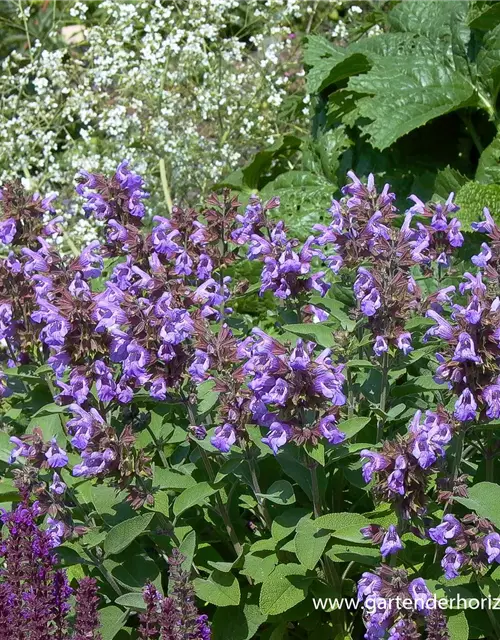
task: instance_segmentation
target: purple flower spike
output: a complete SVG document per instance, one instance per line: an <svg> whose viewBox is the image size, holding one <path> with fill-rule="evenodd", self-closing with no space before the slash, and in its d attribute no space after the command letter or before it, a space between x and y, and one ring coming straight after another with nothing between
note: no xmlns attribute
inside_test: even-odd
<svg viewBox="0 0 500 640"><path fill-rule="evenodd" d="M404 548L400 538L394 525L390 525L388 530L384 538L380 549L381 553L384 558L388 555L396 553L400 550Z"/></svg>
<svg viewBox="0 0 500 640"><path fill-rule="evenodd" d="M214 434L211 439L211 444L216 448L223 453L228 453L232 445L236 442L236 433L234 428L231 424L227 423L223 425L216 428Z"/></svg>

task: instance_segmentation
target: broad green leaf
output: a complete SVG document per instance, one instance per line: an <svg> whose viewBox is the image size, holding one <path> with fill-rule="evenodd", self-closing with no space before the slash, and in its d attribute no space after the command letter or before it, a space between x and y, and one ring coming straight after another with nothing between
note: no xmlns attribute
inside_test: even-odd
<svg viewBox="0 0 500 640"><path fill-rule="evenodd" d="M295 496L293 487L287 480L278 480L271 485L266 493L257 494L258 497L266 498L268 500L276 504L285 505L293 504L295 501Z"/></svg>
<svg viewBox="0 0 500 640"><path fill-rule="evenodd" d="M200 599L220 607L235 606L239 604L241 596L240 588L238 582L233 574L214 570L206 580L199 578L195 579L193 584L196 594Z"/></svg>
<svg viewBox="0 0 500 640"><path fill-rule="evenodd" d="M214 494L217 490L212 487L206 482L201 482L184 490L175 500L173 508L174 515L177 517L186 510L196 505L202 506L207 498Z"/></svg>
<svg viewBox="0 0 500 640"><path fill-rule="evenodd" d="M243 568L240 571L241 574L249 577L256 583L262 583L274 569L278 563L278 559L275 553L263 557L249 554L245 556Z"/></svg>
<svg viewBox="0 0 500 640"><path fill-rule="evenodd" d="M338 429L342 432L346 434L348 439L356 434L367 425L370 421L370 417L357 417L342 421L338 425Z"/></svg>
<svg viewBox="0 0 500 640"><path fill-rule="evenodd" d="M450 615L448 618L448 629L450 637L450 640L469 640L469 627L465 613L463 611L455 615Z"/></svg>
<svg viewBox="0 0 500 640"><path fill-rule="evenodd" d="M156 466L154 470L153 481L153 485L166 489L185 489L196 485L196 481L189 475L181 473L172 469L167 469Z"/></svg>
<svg viewBox="0 0 500 640"><path fill-rule="evenodd" d="M291 508L284 511L276 516L273 520L271 530L271 534L274 540L280 541L292 534L300 520L307 514L307 509L299 508Z"/></svg>
<svg viewBox="0 0 500 640"><path fill-rule="evenodd" d="M496 527L500 529L500 485L489 482L482 482L468 488L469 498L454 498L454 500L467 507L472 509L481 517L489 519Z"/></svg>
<svg viewBox="0 0 500 640"><path fill-rule="evenodd" d="M361 127L362 131L368 135L371 143L378 149L382 150L390 146L402 136L422 126L431 120L457 109L470 101L474 94L474 89L470 81L459 74L443 59L432 57L402 56L392 56L378 60L368 73L349 79L349 89L368 94L374 97L361 98L358 107L361 115L369 119L370 123Z"/></svg>
<svg viewBox="0 0 500 640"><path fill-rule="evenodd" d="M489 145L484 150L480 156L475 176L476 181L487 184L490 183L500 183L500 135L497 135Z"/></svg>
<svg viewBox="0 0 500 640"><path fill-rule="evenodd" d="M495 101L500 87L500 25L497 25L494 29L486 34L484 38L476 60L478 79L483 88L480 97L480 105L486 109L491 117L496 117Z"/></svg>
<svg viewBox="0 0 500 640"><path fill-rule="evenodd" d="M127 613L115 606L108 606L99 610L100 625L101 625L99 630L103 640L112 640L114 637L123 626L127 618Z"/></svg>
<svg viewBox="0 0 500 640"><path fill-rule="evenodd" d="M277 615L282 613L304 600L307 592L310 579L305 577L305 573L306 569L302 565L294 563L288 564L280 564L274 570L266 579L263 584L260 593L259 604L261 612L268 615Z"/></svg>
<svg viewBox="0 0 500 640"><path fill-rule="evenodd" d="M294 541L296 554L299 562L308 569L314 569L323 554L331 534L317 525L317 522L312 520L309 516L305 516L298 524Z"/></svg>
<svg viewBox="0 0 500 640"><path fill-rule="evenodd" d="M428 0L424 2L401 2L389 13L389 21L392 27L400 31L426 36L432 41L451 37L451 24L463 23L469 5L466 1L456 0L449 2L443 2L439 0ZM465 39L468 31L465 24L463 28Z"/></svg>
<svg viewBox="0 0 500 640"><path fill-rule="evenodd" d="M332 347L336 345L333 333L333 329L324 323L308 323L304 324L288 324L283 326L283 330L299 336L308 338L314 341L321 346L326 347Z"/></svg>
<svg viewBox="0 0 500 640"><path fill-rule="evenodd" d="M182 563L182 567L185 571L190 572L194 557L196 549L196 532L193 530L184 537L179 547L179 550L185 558L184 562Z"/></svg>
<svg viewBox="0 0 500 640"><path fill-rule="evenodd" d="M500 22L500 5L498 2L494 2L481 0L477 0L469 3L469 12L467 18L468 25L473 29L486 30L494 29Z"/></svg>
<svg viewBox="0 0 500 640"><path fill-rule="evenodd" d="M128 608L140 611L146 611L146 606L143 599L142 593L133 593L128 593L121 596L116 599L114 603Z"/></svg>
<svg viewBox="0 0 500 640"><path fill-rule="evenodd" d="M369 523L368 519L364 516L359 514L348 512L341 512L335 513L326 514L315 519L315 522L318 527L332 531L336 531L352 526L357 526L362 527Z"/></svg>
<svg viewBox="0 0 500 640"><path fill-rule="evenodd" d="M90 492L91 498L96 510L105 522L110 525L114 525L120 522L131 518L135 516L135 512L125 500L126 496L125 492L118 491L114 488L104 484L99 485L94 485L90 487ZM89 485L81 483L87 488Z"/></svg>
<svg viewBox="0 0 500 640"><path fill-rule="evenodd" d="M260 626L266 621L267 616L262 613L257 604L252 602L253 598L247 597L245 602L238 607L230 607L217 609L213 618L212 626L213 640L250 640L255 636Z"/></svg>
<svg viewBox="0 0 500 640"><path fill-rule="evenodd" d="M484 207L488 207L493 213L500 211L500 185L494 184L483 185L476 182L469 182L463 186L457 194L455 201L460 206L460 210L455 215L460 219L466 230L467 230L471 222L483 219L483 211Z"/></svg>
<svg viewBox="0 0 500 640"><path fill-rule="evenodd" d="M369 66L368 60L361 54L350 54L347 50L333 45L321 36L311 35L307 39L304 51L304 61L309 68L307 74L307 85L309 93L317 93L324 87L366 70Z"/></svg>
<svg viewBox="0 0 500 640"><path fill-rule="evenodd" d="M111 555L119 553L129 546L134 540L146 530L154 516L154 513L147 513L127 520L116 525L108 532L103 545L104 550L106 555Z"/></svg>

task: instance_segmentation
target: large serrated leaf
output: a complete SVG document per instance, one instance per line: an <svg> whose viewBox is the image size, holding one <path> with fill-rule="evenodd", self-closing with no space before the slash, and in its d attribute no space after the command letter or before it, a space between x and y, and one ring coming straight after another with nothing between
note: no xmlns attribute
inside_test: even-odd
<svg viewBox="0 0 500 640"><path fill-rule="evenodd" d="M303 600L305 597L310 580L305 577L305 567L299 564L294 563L278 565L271 574L267 577L262 586L260 594L259 604L261 612L268 615L277 615L283 613Z"/></svg>
<svg viewBox="0 0 500 640"><path fill-rule="evenodd" d="M129 546L138 536L144 532L149 525L154 515L153 513L148 513L127 520L116 525L108 532L103 546L106 555L110 555L119 553Z"/></svg>
<svg viewBox="0 0 500 640"><path fill-rule="evenodd" d="M480 156L475 176L476 181L487 184L492 183L500 183L500 135L497 135L489 145L485 148Z"/></svg>
<svg viewBox="0 0 500 640"><path fill-rule="evenodd" d="M424 2L401 2L389 13L389 21L392 27L397 30L427 36L431 41L451 37L451 24L463 23L468 7L468 2L460 0L449 2L438 0L428 0ZM463 28L465 39L467 30L465 24Z"/></svg>
<svg viewBox="0 0 500 640"><path fill-rule="evenodd" d="M360 114L372 121L362 127L374 146L381 150L388 147L401 137L434 119L471 102L474 95L474 88L469 80L458 73L443 59L433 57L401 56L391 56L378 60L368 73L352 78L349 82L349 89L369 94L374 97L361 98L358 106Z"/></svg>
<svg viewBox="0 0 500 640"><path fill-rule="evenodd" d="M467 231L471 222L479 220L483 218L483 211L484 207L488 207L495 215L500 209L500 185L492 184L485 185L475 182L469 182L461 188L457 194L455 201L460 206L460 210L456 214L464 226Z"/></svg>

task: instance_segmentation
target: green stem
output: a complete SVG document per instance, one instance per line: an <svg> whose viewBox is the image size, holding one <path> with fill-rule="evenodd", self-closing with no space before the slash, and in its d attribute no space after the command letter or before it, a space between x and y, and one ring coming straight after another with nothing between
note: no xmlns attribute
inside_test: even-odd
<svg viewBox="0 0 500 640"><path fill-rule="evenodd" d="M258 510L263 524L271 531L272 521L266 503L265 498L260 497L262 493L257 475L255 461L249 449L247 449L247 460L249 467L253 489L258 506Z"/></svg>
<svg viewBox="0 0 500 640"><path fill-rule="evenodd" d="M150 434L154 443L156 449L165 468L169 467L168 461L166 457L160 442L157 438L152 429L150 425L147 425L147 430Z"/></svg>
<svg viewBox="0 0 500 640"><path fill-rule="evenodd" d="M379 405L380 410L385 413L388 394L388 383L389 361L389 357L387 352L384 352L382 356L381 371L382 376L381 383L381 389ZM385 416L380 416L377 428L377 444L382 440L385 421Z"/></svg>
<svg viewBox="0 0 500 640"><path fill-rule="evenodd" d="M160 174L162 186L167 207L168 213L171 214L172 212L173 204L172 200L167 176L165 160L162 157L159 162Z"/></svg>

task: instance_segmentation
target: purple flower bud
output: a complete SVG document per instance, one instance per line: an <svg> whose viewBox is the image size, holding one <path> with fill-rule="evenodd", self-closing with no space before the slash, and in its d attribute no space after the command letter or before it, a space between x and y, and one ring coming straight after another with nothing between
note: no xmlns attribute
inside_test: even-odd
<svg viewBox="0 0 500 640"><path fill-rule="evenodd" d="M396 553L403 548L403 545L400 538L394 525L390 525L386 534L385 535L380 549L382 557Z"/></svg>
<svg viewBox="0 0 500 640"><path fill-rule="evenodd" d="M214 432L214 436L212 436L211 440L211 444L220 451L224 453L229 452L230 448L236 441L236 433L234 428L231 424L227 423L222 426L217 427Z"/></svg>
<svg viewBox="0 0 500 640"><path fill-rule="evenodd" d="M207 435L207 431L205 427L203 426L190 426L189 429L190 431L197 440L203 440L205 439Z"/></svg>

